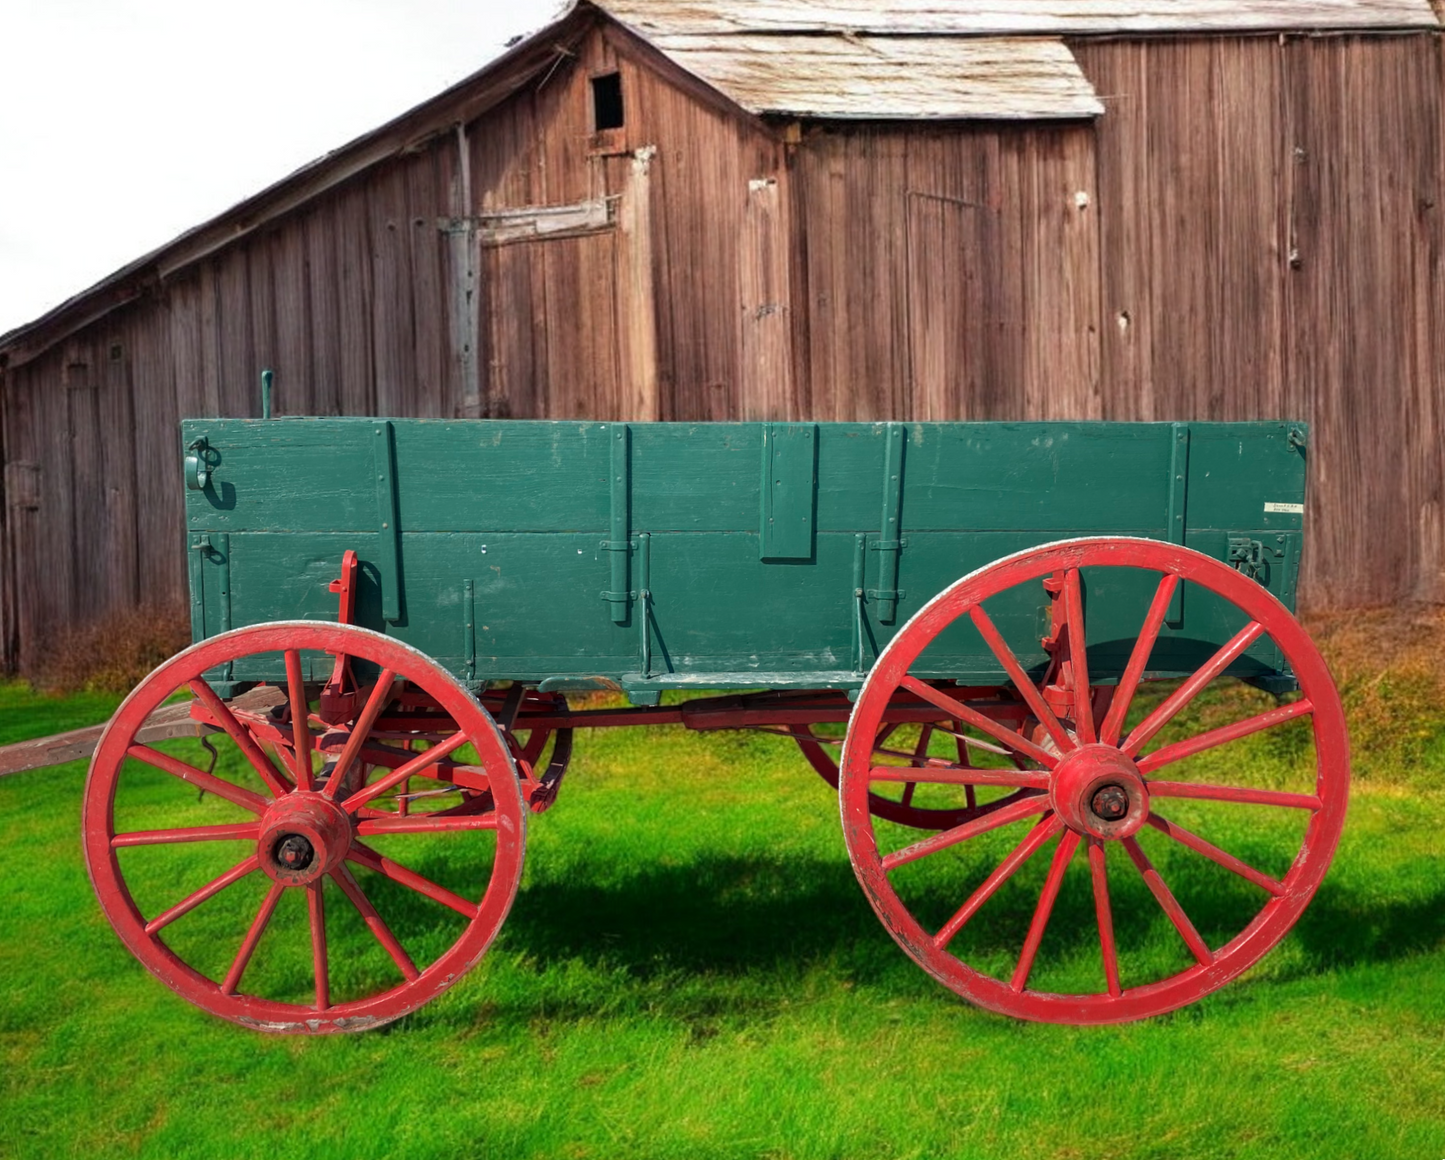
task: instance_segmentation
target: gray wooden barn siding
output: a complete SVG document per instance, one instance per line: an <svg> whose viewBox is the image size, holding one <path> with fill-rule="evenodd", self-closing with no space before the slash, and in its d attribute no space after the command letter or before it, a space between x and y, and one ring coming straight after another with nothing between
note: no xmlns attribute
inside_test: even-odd
<svg viewBox="0 0 1445 1160"><path fill-rule="evenodd" d="M7 565L2 624L7 658L28 670L56 629L145 601L179 601L184 585L176 424L181 415L257 414L260 369L275 367L280 413L465 414L687 420L808 416L820 419L1098 417L1121 419L1304 417L1312 420L1310 542L1301 599L1313 608L1445 596L1440 409L1445 393L1445 278L1440 201L1445 179L1445 62L1437 36L1079 41L1072 47L1108 111L1099 121L1012 127L887 124L759 126L622 30L605 26L578 45L575 56L487 115L323 194L275 224L187 268L3 378ZM482 244L489 213L601 199L615 225L558 239ZM620 68L629 107L625 131L591 133L589 76ZM454 314L458 253L476 262L472 315Z"/></svg>

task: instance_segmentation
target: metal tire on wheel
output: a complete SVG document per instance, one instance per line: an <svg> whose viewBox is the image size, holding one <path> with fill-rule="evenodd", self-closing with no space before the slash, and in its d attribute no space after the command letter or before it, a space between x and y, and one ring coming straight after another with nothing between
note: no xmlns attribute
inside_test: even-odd
<svg viewBox="0 0 1445 1160"><path fill-rule="evenodd" d="M981 1007L1024 1019L1081 1024L1119 1022L1171 1011L1214 991L1253 965L1289 931L1323 879L1340 836L1348 793L1349 753L1343 710L1329 672L1311 640L1282 604L1261 585L1217 560L1188 549L1151 540L1112 537L1065 541L1018 553L969 574L929 602L901 629L876 662L854 708L841 761L840 803L845 839L856 874L879 918L906 953L943 984ZM900 689L930 702L1008 747L1023 768L986 773L965 768L908 769L880 766L873 754L881 716ZM1034 712L1039 726L1031 733L1014 733L909 674L929 644L962 617L968 619ZM1223 601L1242 628L1127 732L1123 726L1178 584L1189 582L1190 600ZM1159 577L1107 709L1089 686L1081 569L1137 569ZM1266 636L1298 679L1300 699L1144 750L1199 692ZM989 815L895 849L882 849L868 798L872 783L906 780L1005 787L1007 795ZM1314 761L1302 793L1250 785L1247 767L1231 785L1185 779L1169 768L1225 744L1303 718L1311 725ZM1056 597L1058 636L1070 656L1073 705L1095 706L1065 717L1056 688L1039 690L982 607L993 597L1042 581ZM1077 993L1031 989L1037 957L1075 852L1086 850L1071 899L1081 914L1088 892L1094 981ZM1185 858L1239 888L1241 929L1210 946L1137 840L1142 833L1191 874ZM963 868L969 887L925 924L895 885L900 869L980 848L985 835L1004 844ZM1184 806L1241 811L1243 830L1285 835L1289 845L1269 851L1285 872L1271 876L1169 818ZM1183 967L1141 980L1121 971L1116 931L1156 930L1163 911ZM1004 888L1026 902L1013 930L979 955L993 970L973 966L949 948ZM1052 858L1039 891L1024 893L1017 874L1034 855L1051 848ZM1127 897L1146 900L1151 916L1115 905ZM1016 845L1002 828L1013 823L1026 827ZM1120 847L1114 878L1107 866L1110 847Z"/></svg>
<svg viewBox="0 0 1445 1160"><path fill-rule="evenodd" d="M352 625L298 621L255 625L204 640L161 665L126 698L105 730L93 759L84 797L82 825L85 859L101 907L124 943L149 970L181 996L222 1018L269 1032L324 1033L374 1028L413 1011L452 985L483 956L511 906L522 871L526 810L512 756L486 711L455 679L420 652L395 639ZM222 727L233 745L227 756L240 771L228 778L135 739L148 716L172 695L189 687L201 716ZM462 895L373 848L375 844L458 839L485 843L472 851L491 863ZM232 712L205 676L225 665L254 663L260 654L280 654L287 680L277 683L270 713ZM200 853L229 862L228 843L245 857L174 904L136 901L133 889L156 890L136 859L147 846L173 863L201 865ZM329 653L377 676L358 688L350 716L313 710L302 667L304 654ZM182 956L170 943L174 922L209 914L244 915L242 922L208 934L217 967L200 969L201 951ZM486 809L407 810L395 794L410 781L429 778L447 791L485 796ZM305 970L277 994L250 993L258 945L268 944ZM174 825L174 818L197 809L196 788L208 809L230 810L238 817L219 825ZM417 962L387 921L438 930ZM211 901L247 879L261 898L258 908L234 893L219 911ZM351 942L328 941L327 912L341 907ZM360 975L344 948L375 958L380 968ZM470 743L479 764L455 764L448 756ZM280 905L298 916L288 933L272 921ZM123 826L117 827L117 796L122 791ZM437 921L451 914L455 931L455 936ZM425 706L424 714L409 713L410 701ZM304 733L290 728L304 714ZM169 898L183 893L172 881Z"/></svg>

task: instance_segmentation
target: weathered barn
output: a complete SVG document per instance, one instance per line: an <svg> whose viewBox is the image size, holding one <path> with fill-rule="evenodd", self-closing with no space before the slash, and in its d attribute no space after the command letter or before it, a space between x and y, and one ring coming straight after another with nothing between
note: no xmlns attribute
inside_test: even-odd
<svg viewBox="0 0 1445 1160"><path fill-rule="evenodd" d="M276 369L278 412L674 419L1211 418L1305 417L1312 421L1310 545L1301 598L1314 607L1445 597L1441 411L1445 406L1445 50L1430 0L904 0L876 8L863 0L580 0L554 23L463 83L130 265L0 342L4 461L3 654L27 668L55 628L145 600L179 599L184 585L177 421L182 415L256 415L260 370Z"/></svg>

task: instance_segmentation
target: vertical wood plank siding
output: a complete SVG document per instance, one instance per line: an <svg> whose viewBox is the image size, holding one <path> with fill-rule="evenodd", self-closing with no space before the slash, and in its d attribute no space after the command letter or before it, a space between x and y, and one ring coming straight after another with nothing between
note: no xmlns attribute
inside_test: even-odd
<svg viewBox="0 0 1445 1160"><path fill-rule="evenodd" d="M1445 597L1440 400L1445 394L1445 223L1445 61L1438 36L1378 39L1349 37L1077 44L1076 56L1108 109L1097 125L1105 415L1121 419L1305 417L1313 423L1307 558L1300 599L1313 608Z"/></svg>
<svg viewBox="0 0 1445 1160"><path fill-rule="evenodd" d="M463 338L474 341L476 408L488 416L660 419L1240 419L1299 415L1312 421L1311 508L1303 603L1317 607L1445 597L1445 479L1440 436L1445 400L1445 57L1438 36L1079 40L1071 47L1108 110L1095 124L766 124L742 115L622 29L602 25L500 107L374 168L172 278L29 362L4 372L5 660L28 670L58 628L144 600L180 601L185 581L176 421L183 415L258 415L260 370L277 370L277 413L465 414ZM608 201L613 225L567 238L482 244L479 223L499 210ZM617 70L623 79L625 126L595 133L590 79ZM451 229L471 230L472 298L457 267Z"/></svg>

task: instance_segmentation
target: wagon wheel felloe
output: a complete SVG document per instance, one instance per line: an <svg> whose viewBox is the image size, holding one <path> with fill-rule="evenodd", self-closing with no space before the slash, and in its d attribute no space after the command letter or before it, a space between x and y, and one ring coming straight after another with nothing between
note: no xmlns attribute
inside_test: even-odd
<svg viewBox="0 0 1445 1160"><path fill-rule="evenodd" d="M954 750L957 767L971 766L971 749L1008 753L1002 748L964 734L962 722L940 717L938 721L918 723L915 727L900 726L899 722L881 722L874 739L873 754L885 760L894 758L912 768L942 764L934 752L941 742ZM980 808L973 784L963 785L962 803L951 805L919 805L915 800L919 785L930 784L927 776L908 781L901 777L889 785L875 783L868 792L869 809L874 817L915 829L946 830L993 810L997 802ZM831 738L804 724L790 728L799 748L814 770L835 790L839 787L838 749L842 740Z"/></svg>
<svg viewBox="0 0 1445 1160"><path fill-rule="evenodd" d="M1119 1022L1172 1010L1212 992L1254 964L1289 931L1327 871L1344 820L1349 776L1348 744L1340 701L1326 667L1306 633L1267 589L1224 564L1185 548L1148 540L1100 538L1062 542L1017 554L974 572L933 599L895 637L869 675L852 717L841 763L840 798L845 837L856 874L882 922L907 953L943 984L985 1008L1027 1019L1077 1023ZM877 756L880 722L900 691L929 702L1010 752L1011 767L981 770L939 760L922 769ZM1037 726L1020 733L909 673L949 626L954 642L969 625L1027 704ZM1006 805L920 840L894 835L869 812L873 787L904 782L972 788ZM1298 730L1308 725L1313 758L1287 789L1271 783L1218 747L1269 730L1281 731L1282 749L1299 753ZM1229 671L1246 671L1251 656L1265 656L1259 667L1294 672L1300 697L1267 709L1225 686L1200 710L1199 693ZM1021 608L1038 608L1042 597L1054 605L1054 630L1040 688L998 628ZM1188 581L1190 605L1212 605L1236 631L1222 646L1160 636L1176 593ZM1132 639L1107 639L1111 624L1086 633L1085 594L1091 584L1141 593ZM1141 681L1156 670L1189 673L1165 697L1136 698ZM1096 695L1090 671L1118 680L1111 697Z"/></svg>
<svg viewBox="0 0 1445 1160"><path fill-rule="evenodd" d="M124 943L148 969L184 998L223 1018L268 1031L321 1033L367 1029L406 1015L445 990L481 958L511 907L522 869L526 809L514 758L485 709L454 679L414 648L364 628L317 622L279 622L238 629L195 645L160 666L122 703L97 747L86 788L82 827L86 862L101 906ZM155 708L180 691L196 697L191 714L229 737L219 768L210 773L188 759L187 743L139 744L135 735ZM349 718L323 717L309 674L348 656L359 694ZM224 666L238 679L258 673L275 686L270 712L259 712L224 702L207 677ZM399 789L426 782L433 790L408 796ZM453 847L438 858L435 842Z"/></svg>

